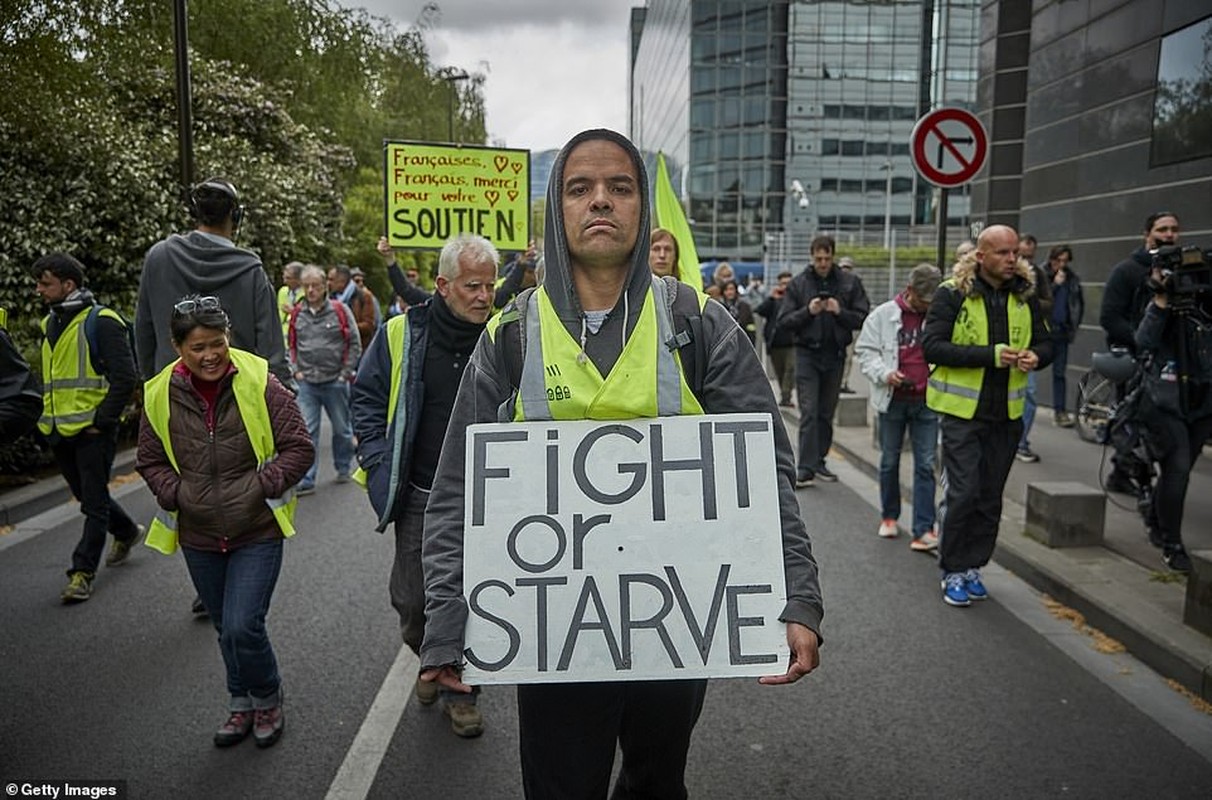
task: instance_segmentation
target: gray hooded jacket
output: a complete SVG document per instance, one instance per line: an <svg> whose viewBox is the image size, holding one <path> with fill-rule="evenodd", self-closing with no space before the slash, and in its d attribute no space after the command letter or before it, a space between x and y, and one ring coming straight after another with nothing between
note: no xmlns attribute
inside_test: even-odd
<svg viewBox="0 0 1212 800"><path fill-rule="evenodd" d="M271 370L288 389L295 384L286 362L283 334L275 293L257 255L251 251L222 243L198 231L182 235L172 235L152 246L146 255L141 276L135 323L135 335L138 364L145 380L154 376L177 357L171 342L169 327L174 303L187 294L218 297L230 320L232 346L254 353L267 360Z"/></svg>
<svg viewBox="0 0 1212 800"><path fill-rule="evenodd" d="M498 408L516 393L496 347L506 338L498 335L495 343L482 335L462 378L426 512L422 557L426 585L425 636L420 655L423 668L463 663L464 633L468 610L463 594L464 481L466 429L470 424L498 421ZM563 169L570 151L585 140L610 140L623 148L636 164L642 201L638 241L631 255L630 276L622 296L597 333L586 336L585 352L604 376L611 370L639 319L646 293L651 290L651 273L648 267L650 208L647 174L638 152L629 140L610 130L592 130L576 135L557 156L547 190L544 286L561 321L574 338L580 339L584 314L573 283L562 209ZM768 381L749 340L722 305L709 301L703 310L706 364L698 366L704 377L699 401L707 413L767 412L778 422L779 412ZM774 425L779 487L779 499L788 600L779 619L804 624L819 634L823 612L817 568L794 492L794 462L790 442L783 424Z"/></svg>

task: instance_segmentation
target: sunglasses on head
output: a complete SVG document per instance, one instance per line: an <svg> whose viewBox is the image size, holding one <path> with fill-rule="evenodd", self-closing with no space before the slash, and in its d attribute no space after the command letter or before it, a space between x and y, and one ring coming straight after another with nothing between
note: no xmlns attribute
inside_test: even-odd
<svg viewBox="0 0 1212 800"><path fill-rule="evenodd" d="M185 299L177 302L173 307L174 313L183 315L198 312L198 311L207 312L222 311L220 300L216 297L210 296Z"/></svg>

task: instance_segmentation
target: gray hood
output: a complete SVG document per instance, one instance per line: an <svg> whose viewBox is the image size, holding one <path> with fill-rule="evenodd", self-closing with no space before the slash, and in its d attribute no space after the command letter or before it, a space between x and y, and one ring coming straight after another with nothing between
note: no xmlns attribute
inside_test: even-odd
<svg viewBox="0 0 1212 800"><path fill-rule="evenodd" d="M600 335L607 335L607 328L617 330L617 318L627 309L626 336L634 329L646 293L651 284L651 272L648 264L651 217L648 182L644 164L637 149L626 137L608 129L593 129L577 134L561 150L553 166L547 192L545 231L545 272L543 284L560 319L575 338L580 336L583 311L572 280L569 251L562 208L562 188L565 165L569 152L580 143L591 140L604 140L616 143L629 154L637 170L641 207L637 240L630 261L630 275L625 289L626 303L621 296Z"/></svg>

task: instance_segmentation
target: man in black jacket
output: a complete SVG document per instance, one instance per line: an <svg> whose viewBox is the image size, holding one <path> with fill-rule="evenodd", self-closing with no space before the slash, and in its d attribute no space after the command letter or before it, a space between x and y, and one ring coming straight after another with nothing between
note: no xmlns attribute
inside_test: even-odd
<svg viewBox="0 0 1212 800"><path fill-rule="evenodd" d="M109 494L108 483L116 450L119 420L138 383L125 322L112 310L102 308L95 316L95 336L89 333L88 316L95 303L92 293L83 287L84 277L82 264L66 253L52 253L37 260L30 271L37 281L36 290L51 312L43 320L42 370L44 381L44 410L37 426L49 441L62 474L85 515L83 534L72 556L69 581L60 597L65 604L88 601L108 532L115 538L105 564L112 567L126 559L141 529Z"/></svg>
<svg viewBox="0 0 1212 800"><path fill-rule="evenodd" d="M923 352L928 363L934 365L927 387L927 406L940 414L945 495L937 522L940 530L939 555L944 603L961 608L988 597L979 572L993 555L1001 516L1003 490L1020 440L1028 374L1050 364L1053 346L1038 302L1031 265L1019 257L1017 233L1008 226L994 225L980 233L976 249L963 257L937 291L928 312L923 333Z"/></svg>
<svg viewBox="0 0 1212 800"><path fill-rule="evenodd" d="M1123 346L1135 353L1136 347L1135 335L1152 294L1145 286L1152 267L1152 251L1162 246L1178 244L1179 238L1179 221L1177 215L1167 210L1151 214L1144 220L1144 244L1113 268L1105 285L1100 313L1100 324L1106 333L1108 346Z"/></svg>
<svg viewBox="0 0 1212 800"><path fill-rule="evenodd" d="M779 406L791 407L791 395L795 381L794 342L791 332L778 326L777 317L788 287L793 277L791 272L785 271L778 275L777 282L768 296L754 309L754 313L761 315L766 321L763 327L763 336L775 376L779 383L780 395Z"/></svg>
<svg viewBox="0 0 1212 800"><path fill-rule="evenodd" d="M1179 221L1177 215L1168 211L1159 211L1146 216L1144 224L1144 244L1113 268L1105 284L1099 320L1105 332L1108 346L1123 346L1136 353L1136 333L1152 295L1146 285L1152 266L1152 251L1162 246L1177 244L1179 239ZM1106 490L1136 495L1137 488L1113 456L1113 469L1104 482Z"/></svg>
<svg viewBox="0 0 1212 800"><path fill-rule="evenodd" d="M833 435L832 420L840 392L846 350L855 332L861 328L869 309L869 302L861 283L852 273L845 272L834 265L835 242L830 236L819 236L811 242L812 264L790 282L778 316L778 326L792 332L796 350L796 388L800 412L799 444L796 486L800 487L812 485L815 478L834 483L838 478L825 466L825 457L831 447Z"/></svg>

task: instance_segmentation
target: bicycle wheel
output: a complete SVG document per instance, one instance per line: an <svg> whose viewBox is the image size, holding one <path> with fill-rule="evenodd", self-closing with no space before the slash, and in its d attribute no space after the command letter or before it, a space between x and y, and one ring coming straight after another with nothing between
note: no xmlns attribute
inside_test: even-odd
<svg viewBox="0 0 1212 800"><path fill-rule="evenodd" d="M1111 381L1090 369L1078 381L1078 401L1076 415L1076 428L1081 440L1102 444L1106 441L1108 424L1116 399L1116 390Z"/></svg>

